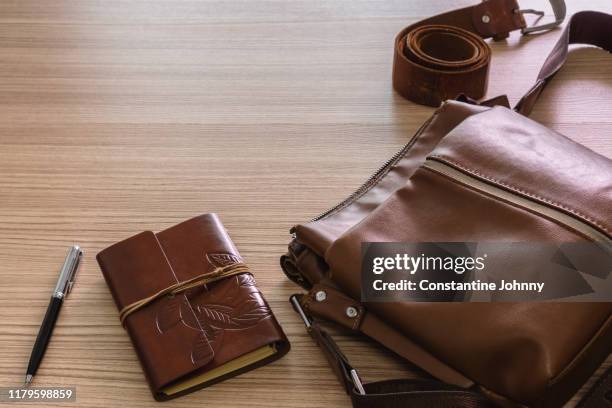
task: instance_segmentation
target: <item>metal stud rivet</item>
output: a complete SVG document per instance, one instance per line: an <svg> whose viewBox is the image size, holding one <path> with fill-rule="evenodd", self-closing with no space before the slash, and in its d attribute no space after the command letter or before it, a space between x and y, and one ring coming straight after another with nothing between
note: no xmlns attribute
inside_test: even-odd
<svg viewBox="0 0 612 408"><path fill-rule="evenodd" d="M490 21L490 16L485 14L485 15L482 16L482 22L485 23L489 23Z"/></svg>
<svg viewBox="0 0 612 408"><path fill-rule="evenodd" d="M317 293L316 291L315 297L316 301L320 302L325 301L327 296L325 291L318 291Z"/></svg>
<svg viewBox="0 0 612 408"><path fill-rule="evenodd" d="M358 314L358 312L356 308L351 306L346 309L346 315L350 318L355 318Z"/></svg>

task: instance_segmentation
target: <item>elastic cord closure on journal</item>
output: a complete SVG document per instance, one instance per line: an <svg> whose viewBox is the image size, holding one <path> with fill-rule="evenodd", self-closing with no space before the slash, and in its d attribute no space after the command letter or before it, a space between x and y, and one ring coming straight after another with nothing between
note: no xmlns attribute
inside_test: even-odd
<svg viewBox="0 0 612 408"><path fill-rule="evenodd" d="M250 273L248 266L243 263L236 263L222 267L219 267L210 272L198 275L190 279L173 284L148 297L139 300L128 305L121 310L119 316L122 325L124 325L126 318L132 313L167 295L173 296L193 288L201 286L232 276L244 273Z"/></svg>

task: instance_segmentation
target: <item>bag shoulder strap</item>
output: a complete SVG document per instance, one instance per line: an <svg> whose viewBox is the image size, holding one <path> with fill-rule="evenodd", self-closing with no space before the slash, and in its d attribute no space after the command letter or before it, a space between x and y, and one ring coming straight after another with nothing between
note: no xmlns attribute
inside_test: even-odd
<svg viewBox="0 0 612 408"><path fill-rule="evenodd" d="M312 287L308 294L291 296L290 301L293 307L303 320L308 332L321 349L328 362L345 390L350 396L354 408L488 408L499 406L489 398L495 395L487 391L487 396L470 380L438 360L432 361L435 357L427 354L416 345L404 337L400 339L387 332L386 337L381 335L378 329L386 330L384 326L377 324L374 315L367 313L361 304L340 293L334 288L319 283ZM432 374L437 378L445 380L406 378L363 383L357 371L350 363L331 336L322 328L317 320L313 320L313 316L362 333L388 347L387 341L391 341L395 352L402 353L401 357ZM598 408L609 404L612 408L612 367L609 367L578 404L576 408ZM398 342L407 342L398 347ZM355 312L348 312L352 308Z"/></svg>
<svg viewBox="0 0 612 408"><path fill-rule="evenodd" d="M320 347L329 363L346 392L351 396L352 404L354 408L483 408L492 408L496 406L482 394L469 389L435 380L421 379L397 379L374 382L363 384L357 372L332 338L319 324L308 316L302 307L304 295L294 295L289 299L294 308L302 318L310 335Z"/></svg>
<svg viewBox="0 0 612 408"><path fill-rule="evenodd" d="M562 67L567 60L569 44L584 44L596 46L608 51L612 53L612 15L604 13L592 11L584 11L575 14L571 17L560 38L545 61L538 75L536 83L532 87L521 99L515 107L515 110L524 115L529 115L542 92L545 87L554 76Z"/></svg>

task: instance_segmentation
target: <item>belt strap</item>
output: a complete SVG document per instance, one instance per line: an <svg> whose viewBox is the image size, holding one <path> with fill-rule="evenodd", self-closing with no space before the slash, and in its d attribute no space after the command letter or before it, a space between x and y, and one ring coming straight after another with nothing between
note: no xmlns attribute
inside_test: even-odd
<svg viewBox="0 0 612 408"><path fill-rule="evenodd" d="M396 91L407 99L420 104L438 107L444 100L453 99L462 93L473 99L481 99L486 93L491 50L483 39L487 38L502 39L507 37L511 31L526 28L526 24L516 0L488 0L472 6L444 13L418 22L405 28L396 36L394 51L393 76L393 85Z"/></svg>
<svg viewBox="0 0 612 408"><path fill-rule="evenodd" d="M536 26L527 26L523 14L545 15L542 11L520 9L517 0L485 0L476 5L451 11L428 18L406 27L396 36L394 48L393 85L396 91L407 99L420 104L438 107L444 100L453 99L462 94L474 99L481 99L486 94L491 51L484 39L500 40L508 37L510 32L520 29L524 34L553 28L562 22L565 17L565 5L563 0L550 0L556 17L553 22Z"/></svg>

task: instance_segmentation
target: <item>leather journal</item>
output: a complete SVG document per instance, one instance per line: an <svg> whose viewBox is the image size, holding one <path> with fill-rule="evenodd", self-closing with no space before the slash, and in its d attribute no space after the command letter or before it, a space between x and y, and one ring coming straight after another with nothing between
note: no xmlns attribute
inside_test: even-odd
<svg viewBox="0 0 612 408"><path fill-rule="evenodd" d="M157 233L146 231L106 248L97 255L97 260L117 306L124 326L132 341L155 399L166 400L194 391L276 360L288 352L289 342L257 286L254 279L216 214L204 214Z"/></svg>

